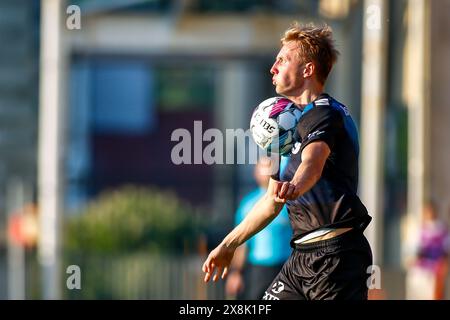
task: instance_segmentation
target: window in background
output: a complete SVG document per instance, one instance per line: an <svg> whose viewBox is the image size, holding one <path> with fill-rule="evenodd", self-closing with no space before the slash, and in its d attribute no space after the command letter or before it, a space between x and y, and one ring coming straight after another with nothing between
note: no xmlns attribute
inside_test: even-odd
<svg viewBox="0 0 450 320"><path fill-rule="evenodd" d="M171 65L161 65L155 68L155 89L156 99L159 111L166 112L172 111L205 110L210 108L214 100L214 81L215 73L213 68L207 66L197 65L184 66L186 65L169 64Z"/></svg>
<svg viewBox="0 0 450 320"><path fill-rule="evenodd" d="M92 105L93 109L93 123L95 131L108 133L137 134L154 130L156 124L153 103L153 85L152 75L144 63L134 62L122 62L120 63L101 63L96 65L93 77L93 84L94 88Z"/></svg>

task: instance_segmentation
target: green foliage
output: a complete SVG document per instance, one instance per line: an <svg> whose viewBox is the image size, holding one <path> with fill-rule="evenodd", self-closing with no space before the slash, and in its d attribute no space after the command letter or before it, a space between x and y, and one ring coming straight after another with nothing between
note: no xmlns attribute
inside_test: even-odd
<svg viewBox="0 0 450 320"><path fill-rule="evenodd" d="M102 194L86 208L85 212L66 221L64 234L65 240L65 248L67 253L80 254L95 253L112 254L143 250L155 253L180 252L193 249L200 234L204 231L205 223L201 221L195 211L191 206L177 198L175 194L161 191L155 188L143 188L131 186L127 186L120 189Z"/></svg>

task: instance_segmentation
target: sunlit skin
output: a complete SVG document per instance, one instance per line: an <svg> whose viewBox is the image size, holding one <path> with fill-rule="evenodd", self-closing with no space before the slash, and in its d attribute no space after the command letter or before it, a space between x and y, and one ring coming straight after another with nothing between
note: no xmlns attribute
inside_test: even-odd
<svg viewBox="0 0 450 320"><path fill-rule="evenodd" d="M272 81L278 94L284 96L294 102L300 107L303 107L317 98L319 94L323 92L323 85L317 80L315 62L305 60L300 57L297 43L293 41L284 44L280 50L270 71L272 75Z"/></svg>
<svg viewBox="0 0 450 320"><path fill-rule="evenodd" d="M224 279L227 275L229 267L235 252L236 248L265 227L278 215L286 201L296 199L309 190L320 178L326 161L331 152L327 144L321 140L309 144L303 150L301 155L302 161L291 181L280 182L271 178L266 193L258 202L239 225L235 227L213 251L209 254L202 267L205 274L204 281ZM277 94L284 96L294 102L301 109L314 100L323 92L323 84L317 80L316 69L314 62L305 60L300 57L297 42L287 42L282 46L270 71Z"/></svg>

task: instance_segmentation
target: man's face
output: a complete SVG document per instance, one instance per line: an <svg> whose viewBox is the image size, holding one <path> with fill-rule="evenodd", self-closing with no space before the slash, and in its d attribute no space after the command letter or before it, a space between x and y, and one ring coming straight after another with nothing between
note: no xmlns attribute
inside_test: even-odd
<svg viewBox="0 0 450 320"><path fill-rule="evenodd" d="M272 80L276 88L277 93L286 97L299 95L299 94L304 83L303 70L303 64L298 54L298 49L297 44L293 41L284 44L277 55L275 62L269 72L273 75Z"/></svg>

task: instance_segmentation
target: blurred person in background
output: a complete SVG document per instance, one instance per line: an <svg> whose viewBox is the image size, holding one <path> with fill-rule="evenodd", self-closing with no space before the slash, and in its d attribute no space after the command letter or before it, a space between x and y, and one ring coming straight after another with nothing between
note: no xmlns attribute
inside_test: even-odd
<svg viewBox="0 0 450 320"><path fill-rule="evenodd" d="M292 233L287 210L285 206L279 215L264 229L252 238L245 244L237 248L231 264L230 273L227 279L225 287L227 297L237 299L249 300L262 299L265 290L281 269L283 264L289 256L292 250L289 244ZM266 193L270 177L269 172L271 164L271 160L266 157L262 157L255 166L254 175L258 187L246 195L241 201L235 215L235 225L241 223L247 214L261 197ZM280 171L282 172L287 164L288 157L281 157Z"/></svg>
<svg viewBox="0 0 450 320"><path fill-rule="evenodd" d="M410 296L410 298L416 299L435 299L437 300L444 299L445 291L445 286L448 270L448 258L450 247L450 236L447 224L439 218L434 202L430 202L424 207L418 245L416 254L416 258L412 265L413 270L411 275L417 286L412 288L416 293Z"/></svg>

